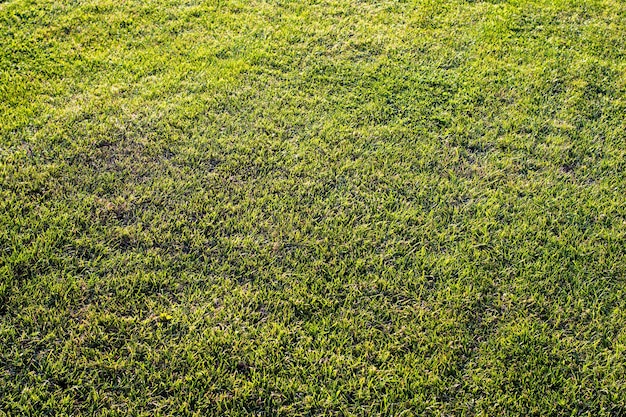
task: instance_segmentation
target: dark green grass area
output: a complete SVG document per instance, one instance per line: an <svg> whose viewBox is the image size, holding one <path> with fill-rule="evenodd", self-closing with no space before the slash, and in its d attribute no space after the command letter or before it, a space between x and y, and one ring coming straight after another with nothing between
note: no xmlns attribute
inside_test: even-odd
<svg viewBox="0 0 626 417"><path fill-rule="evenodd" d="M0 0L0 416L328 415L391 416L626 416L626 3L619 0L555 1L159 0Z"/></svg>

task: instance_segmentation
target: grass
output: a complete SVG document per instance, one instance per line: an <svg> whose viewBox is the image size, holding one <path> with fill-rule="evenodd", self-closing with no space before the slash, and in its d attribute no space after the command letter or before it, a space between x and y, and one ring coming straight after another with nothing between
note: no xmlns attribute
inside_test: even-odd
<svg viewBox="0 0 626 417"><path fill-rule="evenodd" d="M626 416L626 3L619 0L452 1L242 0L72 0L0 0L0 415L196 416L213 415Z"/></svg>

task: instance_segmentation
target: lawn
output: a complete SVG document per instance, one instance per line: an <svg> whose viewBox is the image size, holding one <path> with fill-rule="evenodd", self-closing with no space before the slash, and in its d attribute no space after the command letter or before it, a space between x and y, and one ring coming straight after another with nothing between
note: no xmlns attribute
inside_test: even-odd
<svg viewBox="0 0 626 417"><path fill-rule="evenodd" d="M0 416L626 416L626 2L621 0L449 1L420 0L0 0Z"/></svg>

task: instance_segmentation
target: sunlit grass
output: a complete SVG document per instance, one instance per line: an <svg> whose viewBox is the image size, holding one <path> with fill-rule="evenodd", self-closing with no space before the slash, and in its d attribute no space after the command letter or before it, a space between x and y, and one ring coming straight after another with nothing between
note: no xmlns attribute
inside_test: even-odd
<svg viewBox="0 0 626 417"><path fill-rule="evenodd" d="M290 415L561 415L616 416L626 414L626 300L625 296L626 180L626 3L619 1L207 1L90 1L0 0L0 415Z"/></svg>

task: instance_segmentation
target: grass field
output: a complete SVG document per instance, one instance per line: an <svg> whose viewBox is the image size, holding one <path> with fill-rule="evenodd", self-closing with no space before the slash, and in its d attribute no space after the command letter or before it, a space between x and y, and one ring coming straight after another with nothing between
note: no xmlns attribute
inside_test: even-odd
<svg viewBox="0 0 626 417"><path fill-rule="evenodd" d="M0 416L316 416L626 416L626 2L619 0L455 1L275 0L0 0Z"/></svg>

